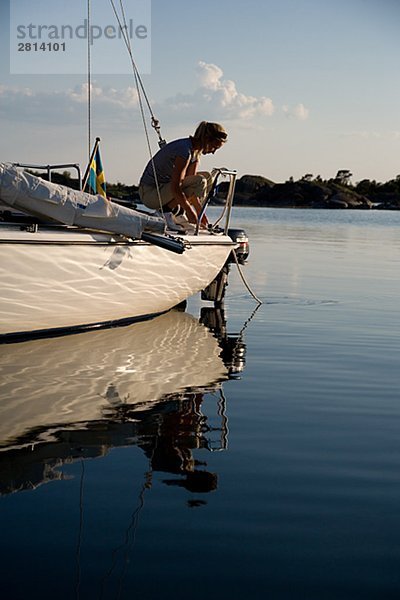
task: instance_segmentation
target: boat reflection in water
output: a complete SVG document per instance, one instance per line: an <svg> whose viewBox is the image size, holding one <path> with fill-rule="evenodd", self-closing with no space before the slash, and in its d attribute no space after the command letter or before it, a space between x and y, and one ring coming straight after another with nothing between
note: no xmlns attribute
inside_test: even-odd
<svg viewBox="0 0 400 600"><path fill-rule="evenodd" d="M165 484L182 486L193 492L207 492L217 488L217 476L207 471L205 462L198 463L193 456L193 449L227 449L228 425L222 383L243 369L245 349L241 334L232 337L227 334L223 313L214 309L203 309L200 321L185 312L173 310L154 319L125 327L94 331L57 338L26 341L0 347L1 368L0 403L0 495L35 488L41 484L63 478L62 467L67 463L106 455L113 447L138 445L149 459L151 469L174 475L164 480ZM202 412L203 397L209 393L216 393L216 414L208 416Z"/></svg>

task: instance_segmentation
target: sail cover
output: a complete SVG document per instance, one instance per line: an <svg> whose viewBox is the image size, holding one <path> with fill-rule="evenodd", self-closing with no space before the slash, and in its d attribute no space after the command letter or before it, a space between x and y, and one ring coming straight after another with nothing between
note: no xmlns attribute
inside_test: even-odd
<svg viewBox="0 0 400 600"><path fill-rule="evenodd" d="M44 219L50 219L68 225L72 225L119 234L134 238L140 238L143 231L149 231L163 233L165 228L164 220L156 217L121 206L98 195L94 196L71 188L46 181L12 165L0 163L0 200L6 204L16 209Z"/></svg>

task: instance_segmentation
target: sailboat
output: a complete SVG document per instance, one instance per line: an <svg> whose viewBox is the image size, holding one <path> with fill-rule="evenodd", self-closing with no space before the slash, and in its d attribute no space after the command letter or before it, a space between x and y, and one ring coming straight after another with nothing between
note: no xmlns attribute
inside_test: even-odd
<svg viewBox="0 0 400 600"><path fill-rule="evenodd" d="M230 258L232 252L240 247L246 256L248 243L244 231L238 230L230 231L227 222L223 229L202 230L177 236L167 231L165 236L157 219L97 197L56 186L56 191L65 197L72 194L76 205L71 207L52 203L54 196L43 200L32 199L26 192L14 192L21 180L35 186L34 193L53 189L49 184L14 167L2 171L0 166L0 199L12 206L0 212L0 337L2 341L25 335L53 334L69 330L112 325L150 317L168 310L208 287L219 275ZM56 212L76 213L79 224L60 224L54 221ZM37 219L41 202L50 206L48 219ZM7 178L13 185L5 192L6 185L1 185ZM231 193L227 207L229 215L233 197ZM83 204L87 197L94 198L96 202ZM12 209L18 201L19 213ZM130 227L137 232L128 236Z"/></svg>
<svg viewBox="0 0 400 600"><path fill-rule="evenodd" d="M51 335L94 327L103 327L152 317L178 305L194 294L203 291L206 299L216 302L222 302L230 261L245 260L248 253L248 241L245 231L229 228L237 171L217 168L212 189L195 226L180 233L166 230L164 221L148 212L126 207L101 195L90 195L84 191L84 184L77 190L50 182L52 173L56 168L77 167L78 181L82 184L80 168L78 164L30 165L47 173L48 182L28 171L26 165L2 163L0 167L0 342L13 340L17 337ZM228 179L227 190L220 215L207 230L201 229L200 222L216 189L220 176ZM152 123L159 136L159 143L163 143L158 122L152 113ZM135 80L143 85L132 58Z"/></svg>

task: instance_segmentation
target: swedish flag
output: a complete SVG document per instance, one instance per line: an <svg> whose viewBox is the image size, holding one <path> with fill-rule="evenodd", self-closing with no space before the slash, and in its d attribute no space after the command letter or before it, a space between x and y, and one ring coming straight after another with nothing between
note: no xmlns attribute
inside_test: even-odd
<svg viewBox="0 0 400 600"><path fill-rule="evenodd" d="M106 185L105 176L100 155L100 149L98 145L93 155L92 160L90 166L89 175L87 183L87 189L88 193L93 194L99 194L105 198L106 198Z"/></svg>

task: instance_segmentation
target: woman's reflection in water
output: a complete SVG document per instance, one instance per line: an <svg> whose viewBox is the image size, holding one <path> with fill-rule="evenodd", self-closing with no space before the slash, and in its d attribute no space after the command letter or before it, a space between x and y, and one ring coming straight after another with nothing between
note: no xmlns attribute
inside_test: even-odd
<svg viewBox="0 0 400 600"><path fill-rule="evenodd" d="M151 470L157 472L163 472L181 476L180 478L164 479L163 482L168 485L182 487L193 493L206 493L217 489L217 475L204 469L207 463L198 461L193 457L193 450L208 448L209 443L205 435L210 429L207 423L207 417L201 413L201 406L203 399L203 393L195 393L186 395L185 399L179 403L179 409L158 413L155 424L156 430L152 436L147 425L144 420L139 427L139 434L141 438L139 445L143 450L150 461ZM200 501L190 501L188 506L197 506L206 502Z"/></svg>

